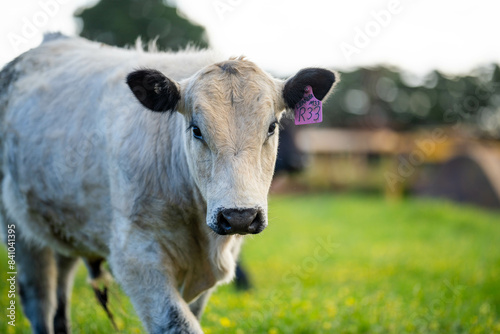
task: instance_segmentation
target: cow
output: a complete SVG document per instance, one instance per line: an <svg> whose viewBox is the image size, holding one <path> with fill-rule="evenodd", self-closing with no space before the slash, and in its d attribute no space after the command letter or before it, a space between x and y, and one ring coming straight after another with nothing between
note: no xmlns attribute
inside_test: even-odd
<svg viewBox="0 0 500 334"><path fill-rule="evenodd" d="M338 80L336 72L319 68L305 68L287 80L276 80L244 57L223 59L211 50L189 49L177 52L146 51L141 48L117 48L79 38L57 34L46 36L41 45L21 55L6 65L0 73L0 151L2 158L0 211L4 227L15 231L17 277L23 309L35 333L66 333L70 332L68 304L76 262L82 257L96 283L102 277L101 261L108 261L114 278L130 298L148 333L202 333L199 320L211 291L219 284L228 282L234 277L235 263L244 235L261 233L268 226L267 198L277 154L279 122L303 98L305 86L311 86L317 99L324 100Z"/></svg>

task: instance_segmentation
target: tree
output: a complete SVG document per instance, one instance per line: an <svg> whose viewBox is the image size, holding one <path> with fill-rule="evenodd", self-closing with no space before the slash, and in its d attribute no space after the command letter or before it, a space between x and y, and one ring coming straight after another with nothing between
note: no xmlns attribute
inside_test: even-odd
<svg viewBox="0 0 500 334"><path fill-rule="evenodd" d="M102 0L92 7L80 9L74 16L83 20L83 28L80 36L90 39L117 46L133 45L139 35L145 42L157 38L157 45L161 50L169 49L176 50L184 48L191 43L200 47L207 47L208 43L204 28L179 15L177 9L166 4L164 0Z"/></svg>

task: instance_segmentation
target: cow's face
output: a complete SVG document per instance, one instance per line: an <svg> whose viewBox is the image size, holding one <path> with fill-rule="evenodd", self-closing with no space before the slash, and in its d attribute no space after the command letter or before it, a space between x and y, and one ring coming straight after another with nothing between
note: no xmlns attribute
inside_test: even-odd
<svg viewBox="0 0 500 334"><path fill-rule="evenodd" d="M285 109L291 109L303 96L305 87L310 85L318 99L323 99L329 92L335 81L335 75L330 71L322 69L309 69L303 70L285 82L273 79L249 61L242 59L233 59L228 61L206 67L190 78L180 83L173 82L155 70L143 70L131 73L127 82L136 96L143 105L154 111L177 111L184 115L186 122L184 131L187 159L191 174L207 204L207 224L212 230L221 235L234 234L255 234L261 232L267 225L267 196L272 179L277 152L279 128L278 123Z"/></svg>

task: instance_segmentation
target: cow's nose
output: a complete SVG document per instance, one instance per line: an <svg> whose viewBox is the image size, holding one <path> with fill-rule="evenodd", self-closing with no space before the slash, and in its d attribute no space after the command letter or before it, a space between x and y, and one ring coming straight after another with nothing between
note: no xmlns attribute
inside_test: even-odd
<svg viewBox="0 0 500 334"><path fill-rule="evenodd" d="M217 222L222 233L223 234L256 234L261 232L265 227L261 211L255 208L247 208L243 209L239 208L234 208L230 209L224 209L219 212Z"/></svg>

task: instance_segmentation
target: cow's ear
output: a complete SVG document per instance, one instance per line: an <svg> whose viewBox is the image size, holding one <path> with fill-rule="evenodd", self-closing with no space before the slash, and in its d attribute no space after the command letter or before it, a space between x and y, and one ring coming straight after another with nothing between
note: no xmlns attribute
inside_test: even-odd
<svg viewBox="0 0 500 334"><path fill-rule="evenodd" d="M158 112L175 111L181 97L179 84L163 75L161 72L153 69L141 69L128 74L126 82L134 95L141 104L152 111Z"/></svg>
<svg viewBox="0 0 500 334"><path fill-rule="evenodd" d="M284 84L282 93L286 108L293 109L298 102L303 98L306 86L311 86L315 97L320 100L324 100L338 81L338 74L330 70L319 68L307 68L301 70L295 75L287 80Z"/></svg>

